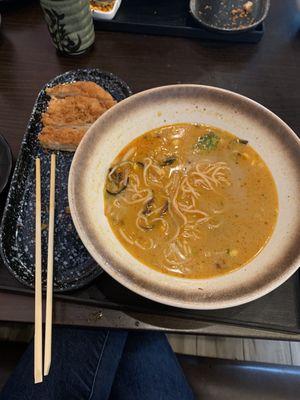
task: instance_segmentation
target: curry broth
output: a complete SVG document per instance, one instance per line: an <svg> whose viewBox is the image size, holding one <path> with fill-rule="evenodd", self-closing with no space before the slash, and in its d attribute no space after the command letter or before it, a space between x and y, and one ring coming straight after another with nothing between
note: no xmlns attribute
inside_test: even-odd
<svg viewBox="0 0 300 400"><path fill-rule="evenodd" d="M115 159L107 175L105 192L105 213L116 237L131 254L145 265L168 274L189 278L210 278L227 273L246 264L264 247L273 232L278 212L278 201L276 187L269 169L261 158L247 142L227 132L214 127L192 124L177 124L158 128L143 134L126 146Z"/></svg>

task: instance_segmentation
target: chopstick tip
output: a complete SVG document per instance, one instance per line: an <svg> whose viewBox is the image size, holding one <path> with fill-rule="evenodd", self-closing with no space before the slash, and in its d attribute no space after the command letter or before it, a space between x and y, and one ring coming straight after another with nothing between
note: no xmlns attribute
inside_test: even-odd
<svg viewBox="0 0 300 400"><path fill-rule="evenodd" d="M36 384L44 382L43 381L43 376L41 372L39 372L39 373L35 375L34 379L34 383Z"/></svg>

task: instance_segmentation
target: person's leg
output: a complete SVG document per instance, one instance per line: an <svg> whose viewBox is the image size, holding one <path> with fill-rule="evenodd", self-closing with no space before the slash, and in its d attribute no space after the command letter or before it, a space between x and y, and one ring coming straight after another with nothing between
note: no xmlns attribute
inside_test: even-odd
<svg viewBox="0 0 300 400"><path fill-rule="evenodd" d="M0 395L0 400L100 400L108 399L117 368L124 349L127 336L127 331L116 331L73 328L53 328L53 346L52 363L49 376L45 377L42 384L33 384L33 343L30 344Z"/></svg>
<svg viewBox="0 0 300 400"><path fill-rule="evenodd" d="M182 370L164 334L156 333L129 333L124 350L111 391L110 400L191 400L195 398L186 380Z"/></svg>

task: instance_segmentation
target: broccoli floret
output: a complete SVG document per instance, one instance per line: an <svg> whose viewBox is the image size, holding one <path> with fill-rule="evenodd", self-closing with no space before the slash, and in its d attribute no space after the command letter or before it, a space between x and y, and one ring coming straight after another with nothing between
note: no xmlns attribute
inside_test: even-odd
<svg viewBox="0 0 300 400"><path fill-rule="evenodd" d="M202 136L197 139L197 143L195 145L195 149L198 150L205 150L209 151L214 149L216 148L218 144L220 139L218 135L211 131L206 134Z"/></svg>

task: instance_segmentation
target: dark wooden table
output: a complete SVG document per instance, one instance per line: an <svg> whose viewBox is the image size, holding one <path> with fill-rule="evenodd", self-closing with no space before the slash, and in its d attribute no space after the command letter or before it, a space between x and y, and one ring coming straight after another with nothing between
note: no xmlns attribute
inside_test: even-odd
<svg viewBox="0 0 300 400"><path fill-rule="evenodd" d="M236 91L257 101L275 112L296 131L300 125L299 100L300 78L300 11L295 0L273 0L263 39L257 44L240 44L211 42L192 39L140 35L97 31L95 46L88 54L72 57L57 55L51 42L38 3L24 0L21 5L7 6L2 11L2 26L0 32L0 131L8 141L16 158L29 116L37 94L46 81L65 71L82 67L97 67L117 74L129 84L134 92L157 86L178 83L193 83L217 86ZM96 301L90 301L97 285L90 288L88 293L74 298L62 297L56 299L54 319L56 323L65 324L175 330L188 332L274 338L299 339L298 308L297 300L298 276L281 288L283 298L293 290L293 295L288 301L287 313L292 310L285 329L277 328L284 325L284 307L281 311L281 323L262 330L253 324L249 315L255 312L250 308L239 308L226 314L225 322L218 318L218 313L198 318L181 318L176 314L166 317L157 312L142 313L132 308L124 311L108 302L99 307ZM0 263L0 286L5 284L7 289L0 291L0 320L29 322L33 320L33 303L31 293L17 284ZM260 303L267 310L271 310L272 294ZM240 315L243 323L238 325L233 322ZM1 197L1 208L5 199L5 192ZM13 288L19 288L19 294L14 293Z"/></svg>

